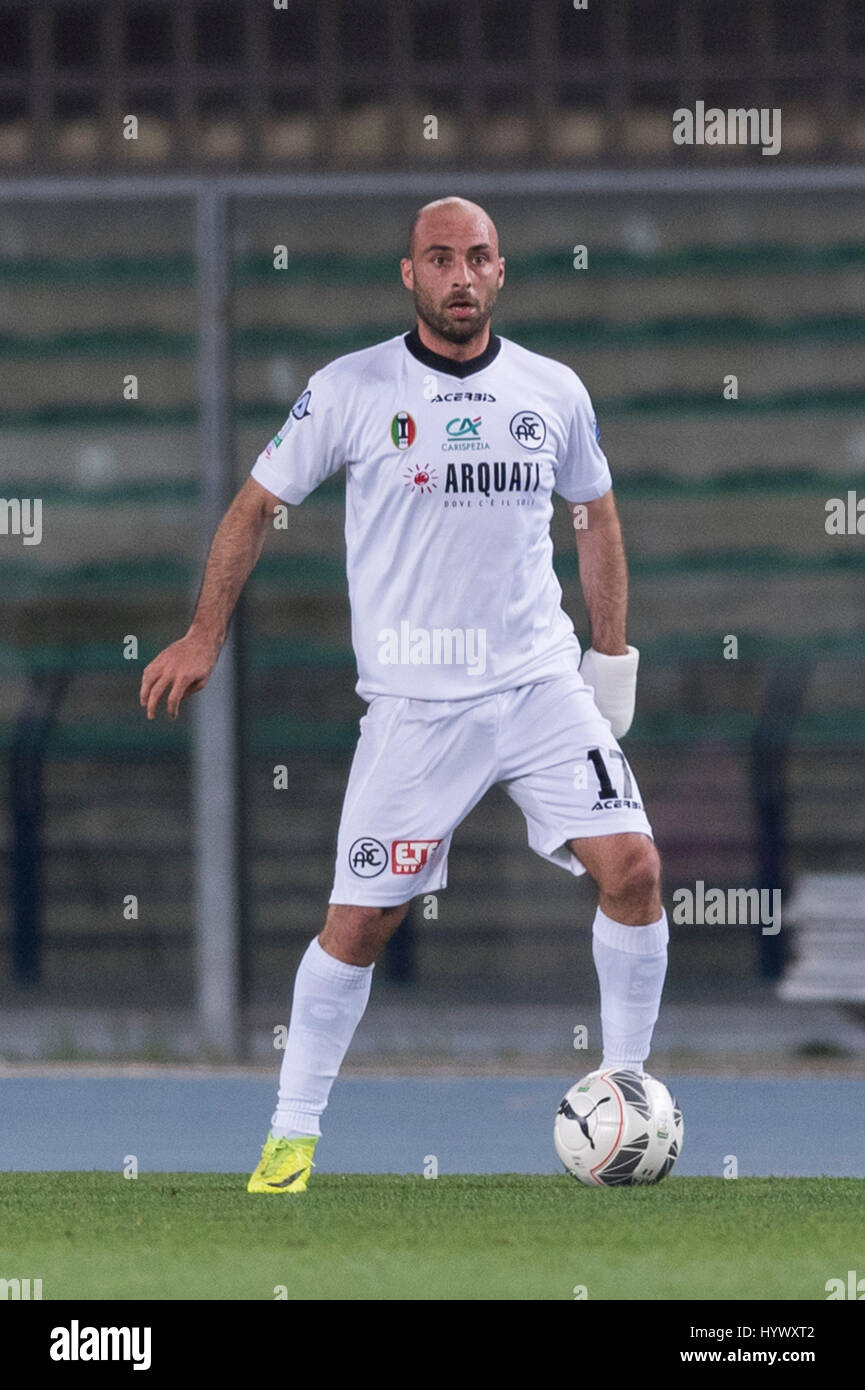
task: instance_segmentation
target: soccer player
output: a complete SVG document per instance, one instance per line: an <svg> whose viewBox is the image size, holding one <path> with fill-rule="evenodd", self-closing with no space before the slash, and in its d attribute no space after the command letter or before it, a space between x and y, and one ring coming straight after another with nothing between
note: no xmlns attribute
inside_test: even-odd
<svg viewBox="0 0 865 1390"><path fill-rule="evenodd" d="M424 206L413 219L401 280L414 297L416 329L336 360L313 375L279 432L264 450L215 533L195 614L185 636L164 650L144 671L140 699L152 719L164 694L172 718L184 697L203 688L216 663L232 612L280 503L299 504L328 476L346 469L346 545L358 693L368 704L352 764L339 827L334 883L324 929L310 942L297 971L276 1110L249 1192L294 1194L305 1191L330 1090L368 1001L374 964L415 896L445 888L451 835L488 789L500 783L525 814L530 848L576 876L588 871L600 891L593 927L593 956L600 984L603 1066L643 1073L666 972L668 927L661 900L659 859L636 781L618 742L633 721L638 653L626 640L627 574L621 530L589 394L573 370L491 333L490 320L506 271L493 221L477 204L450 196ZM569 503L593 645L582 654L555 575L549 525L554 491Z"/></svg>

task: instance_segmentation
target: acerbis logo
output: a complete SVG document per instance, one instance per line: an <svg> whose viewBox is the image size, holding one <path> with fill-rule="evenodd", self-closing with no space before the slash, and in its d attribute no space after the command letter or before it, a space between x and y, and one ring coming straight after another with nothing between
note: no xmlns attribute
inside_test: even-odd
<svg viewBox="0 0 865 1390"><path fill-rule="evenodd" d="M392 841L392 847L391 868L393 873L401 875L418 873L427 863L431 855L441 843L441 839L417 840L404 839Z"/></svg>
<svg viewBox="0 0 865 1390"><path fill-rule="evenodd" d="M405 480L405 485L412 494L416 491L422 493L431 493L438 485L437 473L434 467L420 467L414 470L408 468L403 476Z"/></svg>
<svg viewBox="0 0 865 1390"><path fill-rule="evenodd" d="M467 391L465 392L451 392L433 395L430 399L432 403L447 403L464 401L485 402L495 402L497 398L492 393Z"/></svg>
<svg viewBox="0 0 865 1390"><path fill-rule="evenodd" d="M364 878L372 878L383 872L388 862L388 854L383 844L373 837L360 837L351 846L348 853L349 866L355 875Z"/></svg>
<svg viewBox="0 0 865 1390"><path fill-rule="evenodd" d="M510 432L515 441L529 451L536 451L542 447L546 438L546 427L543 418L534 411L521 411L516 413L510 421Z"/></svg>
<svg viewBox="0 0 865 1390"><path fill-rule="evenodd" d="M298 420L305 418L311 414L308 408L311 395L311 391L307 388L299 397L292 408L291 412L291 416Z"/></svg>
<svg viewBox="0 0 865 1390"><path fill-rule="evenodd" d="M416 426L412 416L407 411L398 411L391 420L390 433L392 441L398 449L404 450L410 447L415 441L417 433Z"/></svg>

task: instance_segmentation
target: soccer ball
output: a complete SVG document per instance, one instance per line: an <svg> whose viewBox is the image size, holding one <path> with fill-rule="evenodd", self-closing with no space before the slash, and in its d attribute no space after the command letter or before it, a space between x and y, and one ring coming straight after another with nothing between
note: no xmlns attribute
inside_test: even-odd
<svg viewBox="0 0 865 1390"><path fill-rule="evenodd" d="M653 1077L625 1070L609 1069L591 1072L569 1089L556 1112L554 1127L554 1146L567 1171L586 1185L645 1185L659 1182L669 1173L682 1149L683 1123L680 1107L665 1086Z"/></svg>

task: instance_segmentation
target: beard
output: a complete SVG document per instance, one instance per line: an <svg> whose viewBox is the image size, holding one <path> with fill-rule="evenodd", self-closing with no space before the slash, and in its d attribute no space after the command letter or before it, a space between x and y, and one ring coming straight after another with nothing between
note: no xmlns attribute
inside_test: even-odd
<svg viewBox="0 0 865 1390"><path fill-rule="evenodd" d="M413 292L414 304L417 315L427 326L445 340L458 344L465 344L482 333L489 322L496 302L498 290L495 286L488 293L486 299L477 301L477 312L468 319L461 320L450 317L444 304L437 304L429 293L416 286Z"/></svg>

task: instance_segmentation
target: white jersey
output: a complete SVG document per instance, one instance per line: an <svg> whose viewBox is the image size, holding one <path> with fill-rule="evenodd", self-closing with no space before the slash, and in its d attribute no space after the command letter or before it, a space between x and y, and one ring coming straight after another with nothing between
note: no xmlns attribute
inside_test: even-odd
<svg viewBox="0 0 865 1390"><path fill-rule="evenodd" d="M612 483L588 393L572 369L494 335L484 353L462 364L426 349L415 331L337 359L313 375L278 434L257 459L251 476L283 501L298 505L325 479L345 466L347 567L359 696L368 701L378 695L449 701L479 698L576 671L581 651L554 571L550 525L553 491L573 502L587 502L606 494Z"/></svg>

